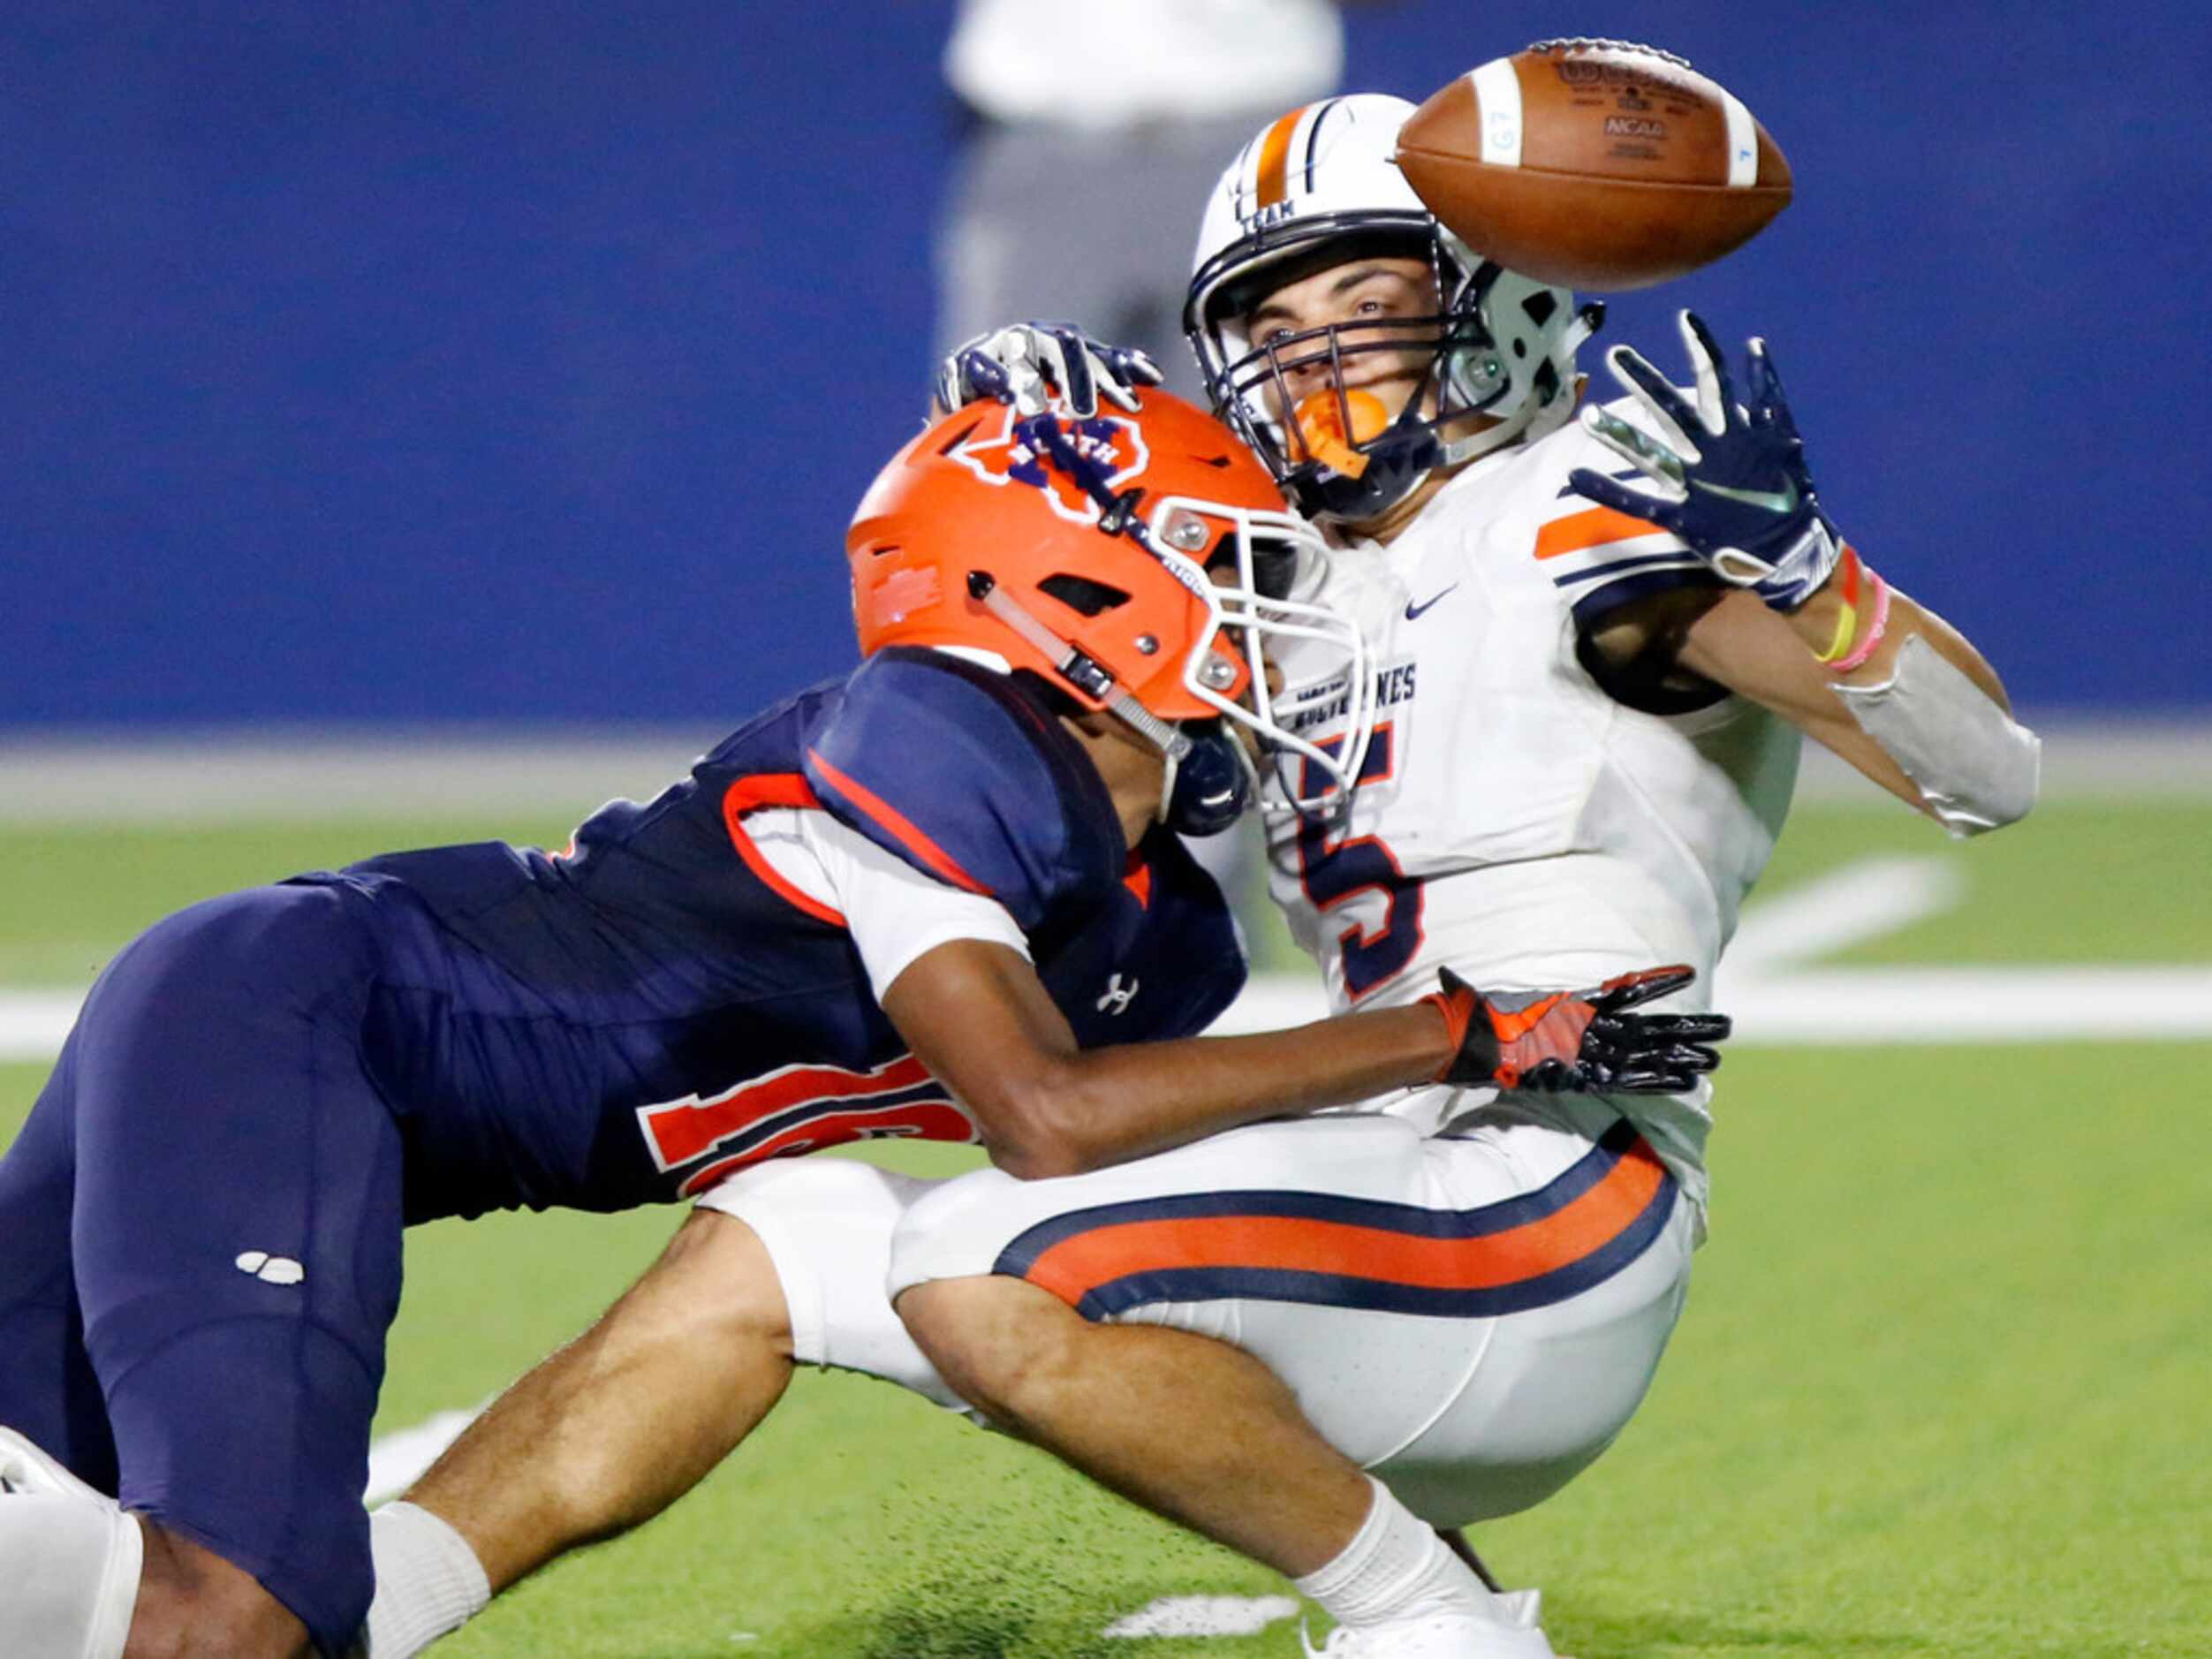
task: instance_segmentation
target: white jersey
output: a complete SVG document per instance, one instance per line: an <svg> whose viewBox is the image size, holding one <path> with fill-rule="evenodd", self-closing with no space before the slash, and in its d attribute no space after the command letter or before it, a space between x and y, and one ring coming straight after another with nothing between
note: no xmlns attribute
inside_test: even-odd
<svg viewBox="0 0 2212 1659"><path fill-rule="evenodd" d="M1269 830L1271 889L1300 945L1318 958L1336 1010L1407 1003L1435 989L1440 965L1487 989L1584 988L1630 969L1683 961L1698 969L1698 983L1666 1005L1707 1008L1715 963L1733 931L1740 902L1767 861L1792 793L1800 744L1795 727L1733 695L1677 714L1639 713L1604 691L1579 660L1579 623L1645 593L1708 580L1704 564L1672 534L1585 501L1567 486L1576 466L1616 473L1621 462L1572 423L1544 437L1479 458L1447 484L1391 545L1361 543L1333 552L1322 591L1362 620L1376 674L1375 729L1347 821L1330 826L1276 812ZM1702 1213L1708 1087L1683 1096L1620 1097L1612 1103L1636 1121ZM1344 727L1342 683L1303 685L1288 658L1287 723L1323 745ZM1394 1109L1433 1121L1454 1098L1431 1089Z"/></svg>

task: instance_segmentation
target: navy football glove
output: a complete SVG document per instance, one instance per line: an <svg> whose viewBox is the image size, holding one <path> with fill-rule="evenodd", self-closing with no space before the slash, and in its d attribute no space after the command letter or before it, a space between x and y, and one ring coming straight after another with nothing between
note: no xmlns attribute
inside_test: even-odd
<svg viewBox="0 0 2212 1659"><path fill-rule="evenodd" d="M1026 417L1049 412L1081 420L1095 415L1101 396L1125 412L1138 409L1137 392L1161 383L1163 374L1144 352L1096 341L1072 323L1029 321L973 337L948 356L940 365L936 387L936 400L947 413L983 398L1011 404Z"/></svg>
<svg viewBox="0 0 2212 1659"><path fill-rule="evenodd" d="M1623 973L1590 990L1484 995L1447 968L1440 970L1441 990L1426 999L1437 1004L1459 1042L1453 1059L1436 1078L1436 1082L1548 1092L1683 1093L1693 1087L1695 1075L1716 1069L1721 1057L1710 1045L1729 1036L1731 1020L1721 1013L1636 1015L1626 1011L1678 989L1693 981L1695 971L1685 965Z"/></svg>
<svg viewBox="0 0 2212 1659"><path fill-rule="evenodd" d="M1695 410L1641 355L1621 345L1607 352L1608 366L1677 447L1671 447L1599 407L1586 408L1579 418L1587 429L1659 487L1655 489L1631 486L1586 467L1569 475L1573 490L1593 502L1669 529L1707 560L1724 582L1750 588L1778 612L1795 611L1826 581L1840 556L1841 538L1818 504L1799 435L1763 340L1753 338L1747 351L1750 405L1738 405L1725 360L1704 322L1686 309L1678 320L1698 382Z"/></svg>

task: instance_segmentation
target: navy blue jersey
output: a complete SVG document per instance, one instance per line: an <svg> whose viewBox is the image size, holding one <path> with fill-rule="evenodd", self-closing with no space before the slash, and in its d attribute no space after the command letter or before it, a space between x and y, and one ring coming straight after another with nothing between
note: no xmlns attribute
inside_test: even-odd
<svg viewBox="0 0 2212 1659"><path fill-rule="evenodd" d="M343 884L364 898L383 957L366 1030L368 1064L405 1129L408 1220L519 1206L609 1209L694 1193L746 1163L876 1135L973 1140L973 1126L906 1050L878 1005L841 917L781 881L745 835L746 814L766 807L818 807L922 872L1001 902L1026 935L1042 979L1084 1046L1192 1034L1225 1007L1243 981L1242 958L1220 892L1171 835L1155 830L1132 857L1103 784L1079 748L1021 682L936 653L894 649L762 713L650 803L614 802L588 820L558 856L493 842L395 854L299 880Z"/></svg>

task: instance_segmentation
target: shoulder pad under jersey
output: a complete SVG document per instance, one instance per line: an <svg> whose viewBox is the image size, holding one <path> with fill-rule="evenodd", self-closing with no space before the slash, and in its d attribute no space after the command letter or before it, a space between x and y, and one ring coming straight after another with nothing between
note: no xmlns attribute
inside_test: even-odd
<svg viewBox="0 0 2212 1659"><path fill-rule="evenodd" d="M834 816L923 873L958 888L994 898L1030 933L1068 904L1097 904L1120 878L1125 856L1118 818L1097 770L1045 707L1011 678L935 650L890 647L867 659L805 734L801 768L818 801Z"/></svg>

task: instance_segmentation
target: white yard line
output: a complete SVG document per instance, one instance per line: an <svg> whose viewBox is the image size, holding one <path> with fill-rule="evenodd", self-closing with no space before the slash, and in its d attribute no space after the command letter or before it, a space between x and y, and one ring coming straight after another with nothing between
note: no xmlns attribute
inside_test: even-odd
<svg viewBox="0 0 2212 1659"><path fill-rule="evenodd" d="M441 1412L419 1425L394 1431L374 1441L369 1450L369 1472L364 1501L372 1506L401 1493L424 1473L483 1409L481 1405L473 1409Z"/></svg>
<svg viewBox="0 0 2212 1659"><path fill-rule="evenodd" d="M1179 1595L1158 1598L1140 1610L1113 1621L1102 1632L1107 1638L1189 1637L1228 1637L1256 1634L1273 1624L1299 1614L1300 1603L1290 1596Z"/></svg>
<svg viewBox="0 0 2212 1659"><path fill-rule="evenodd" d="M1723 967L1715 999L1737 1019L1736 1046L1813 1046L1849 1043L2010 1043L2069 1041L2188 1040L2212 1037L2212 968L2196 966L2058 968L2045 966L1890 966L1804 970L1737 981Z"/></svg>
<svg viewBox="0 0 2212 1659"><path fill-rule="evenodd" d="M1723 968L1715 1001L1737 1018L1737 1048L1804 1046L1841 1042L1974 1043L2212 1038L2212 968L2194 966L2117 966L2074 967L2023 966L1921 967L1877 966L1773 972L1742 978ZM0 1062L36 1063L54 1058L74 1016L80 995L72 992L0 992ZM1269 1030L1326 1017L1329 1010L1318 983L1300 975L1257 977L1213 1030L1221 1034Z"/></svg>
<svg viewBox="0 0 2212 1659"><path fill-rule="evenodd" d="M1804 1046L1841 1042L2002 1042L2212 1037L2212 967L2137 966L2064 967L1992 966L1964 967L1876 966L1769 972L1739 981L1723 966L1715 1002L1736 1017L1736 1048ZM1271 1029L1326 1017L1328 1007L1319 985L1297 975L1256 979L1213 1030L1224 1034Z"/></svg>
<svg viewBox="0 0 2212 1659"><path fill-rule="evenodd" d="M1860 860L1747 905L1718 974L1712 1004L1736 1017L1735 1047L1798 1046L1844 1042L1973 1043L2212 1037L2212 966L2138 965L1807 967L1807 963L1951 910L1966 900L1969 884L1952 855L1939 853ZM1324 1018L1329 1011L1319 984L1297 974L1257 978L1214 1029L1222 1033L1261 1031Z"/></svg>
<svg viewBox="0 0 2212 1659"><path fill-rule="evenodd" d="M57 1056L81 1004L84 992L77 990L0 991L0 1062L32 1062L50 1060Z"/></svg>
<svg viewBox="0 0 2212 1659"><path fill-rule="evenodd" d="M1737 975L1808 961L1891 933L1960 905L1967 896L1968 882L1953 857L1942 853L1863 859L1747 905L1723 959L1723 973Z"/></svg>

